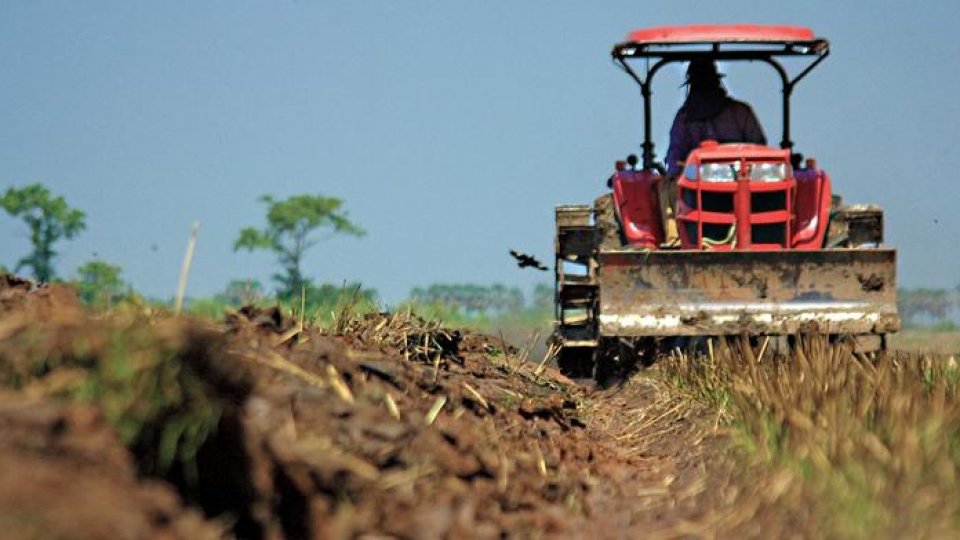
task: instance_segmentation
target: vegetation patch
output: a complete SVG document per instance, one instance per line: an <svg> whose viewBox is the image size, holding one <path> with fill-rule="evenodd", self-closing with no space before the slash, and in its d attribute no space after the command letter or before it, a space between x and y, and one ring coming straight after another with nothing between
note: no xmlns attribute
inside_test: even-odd
<svg viewBox="0 0 960 540"><path fill-rule="evenodd" d="M960 533L960 501L954 495L960 483L958 367L953 361L894 353L873 357L853 353L848 345L814 337L801 339L788 355L769 355L760 359L759 349L747 340L717 341L708 354L693 356L676 354L665 360L661 372L673 385L693 398L714 408L729 430L731 443L737 451L736 468L750 472L740 479L738 496L715 526L748 533L778 536L798 533L818 537L862 538L875 537L952 537Z"/></svg>

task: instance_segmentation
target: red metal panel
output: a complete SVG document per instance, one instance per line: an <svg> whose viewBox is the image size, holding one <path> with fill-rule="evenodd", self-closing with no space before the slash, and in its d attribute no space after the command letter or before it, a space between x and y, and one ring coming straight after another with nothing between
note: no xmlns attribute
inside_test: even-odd
<svg viewBox="0 0 960 540"><path fill-rule="evenodd" d="M692 210L683 214L682 219L686 221L704 221L708 223L721 224L732 224L736 222L736 217L734 214L726 213L722 213L694 210Z"/></svg>
<svg viewBox="0 0 960 540"><path fill-rule="evenodd" d="M638 171L627 170L617 172L612 183L614 199L624 235L628 243L632 245L656 248L663 240L662 226L655 186L661 177L650 171Z"/></svg>
<svg viewBox="0 0 960 540"><path fill-rule="evenodd" d="M795 234L792 242L794 249L820 249L823 245L823 240L827 230L830 212L832 193L830 178L824 171L813 168L796 171L797 189L795 212Z"/></svg>
<svg viewBox="0 0 960 540"><path fill-rule="evenodd" d="M780 25L736 24L726 25L702 25L668 26L635 30L628 34L627 41L640 44L647 43L668 43L672 44L689 43L751 43L811 41L815 39L814 33L807 27Z"/></svg>
<svg viewBox="0 0 960 540"><path fill-rule="evenodd" d="M751 217L750 182L744 179L746 172L746 164L745 160L741 160L740 169L740 176L735 183L737 187L735 198L734 210L737 221L737 228L736 232L737 240L737 244L736 248L740 250L749 250L752 244L751 229Z"/></svg>
<svg viewBox="0 0 960 540"><path fill-rule="evenodd" d="M705 191L720 193L736 193L738 188L735 182L723 182L711 183L707 182L708 186ZM682 176L678 185L688 189L699 190L701 186L699 182L695 180L692 181Z"/></svg>
<svg viewBox="0 0 960 540"><path fill-rule="evenodd" d="M793 180L786 180L781 182L773 182L753 183L751 186L751 192L755 193L784 191L790 189L793 185Z"/></svg>
<svg viewBox="0 0 960 540"><path fill-rule="evenodd" d="M761 145L745 143L735 143L711 144L711 141L708 140L701 143L697 149L703 149L701 162L725 161L731 159L738 159L742 156L751 161L760 161L775 160L790 152L784 150Z"/></svg>
<svg viewBox="0 0 960 540"><path fill-rule="evenodd" d="M756 213L750 214L750 220L751 224L762 224L785 223L789 221L791 217L789 209L790 198L787 199L788 210L775 211Z"/></svg>

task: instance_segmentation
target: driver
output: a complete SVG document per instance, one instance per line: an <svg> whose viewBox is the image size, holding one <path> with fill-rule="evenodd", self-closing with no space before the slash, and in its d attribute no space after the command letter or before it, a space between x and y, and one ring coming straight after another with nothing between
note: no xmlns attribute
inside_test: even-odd
<svg viewBox="0 0 960 540"><path fill-rule="evenodd" d="M664 182L660 183L658 188L666 245L676 245L679 241L675 217L677 177L681 174L683 164L690 152L706 140L714 140L720 143L740 142L766 145L766 137L751 107L747 104L729 97L721 82L723 75L718 73L716 65L713 60L706 58L696 58L689 63L684 86L688 86L687 98L677 113L670 132L670 144L666 156L667 174Z"/></svg>
<svg viewBox="0 0 960 540"><path fill-rule="evenodd" d="M692 150L705 140L714 140L720 143L731 143L736 142L766 145L766 137L751 107L747 104L729 97L721 82L723 75L718 73L715 61L705 58L693 59L689 64L684 85L689 87L687 98L677 113L670 132L670 143L666 158L668 174L675 177L680 174L681 164Z"/></svg>

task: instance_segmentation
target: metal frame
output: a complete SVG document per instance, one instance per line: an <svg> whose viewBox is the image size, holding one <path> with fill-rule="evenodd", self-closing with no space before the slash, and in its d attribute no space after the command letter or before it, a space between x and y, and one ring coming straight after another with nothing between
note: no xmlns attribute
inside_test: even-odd
<svg viewBox="0 0 960 540"><path fill-rule="evenodd" d="M611 54L614 62L639 84L644 102L644 139L642 145L643 169L662 169L655 161L654 145L651 138L651 113L652 81L655 74L664 66L671 63L690 61L697 58L707 58L717 61L759 61L769 64L778 74L782 82L783 132L780 148L792 150L793 142L790 138L790 98L796 85L829 55L829 43L821 38L810 42L748 43L739 42L689 43L624 43L616 45ZM791 79L785 68L775 59L779 56L815 56L812 62ZM627 61L635 58L657 59L656 63L647 67L646 78L641 78ZM675 50L679 46L693 46L708 45L709 50ZM759 45L756 49L742 48L746 45Z"/></svg>

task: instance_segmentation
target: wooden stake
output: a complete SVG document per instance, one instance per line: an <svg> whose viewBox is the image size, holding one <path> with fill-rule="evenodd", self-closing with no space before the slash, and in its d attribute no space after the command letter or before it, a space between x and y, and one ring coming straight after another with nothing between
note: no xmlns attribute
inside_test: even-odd
<svg viewBox="0 0 960 540"><path fill-rule="evenodd" d="M197 238L200 225L200 221L194 221L192 227L190 236L181 269L177 294L176 298L174 311L175 315L179 316L182 310L185 296L188 278L197 241Z"/></svg>

